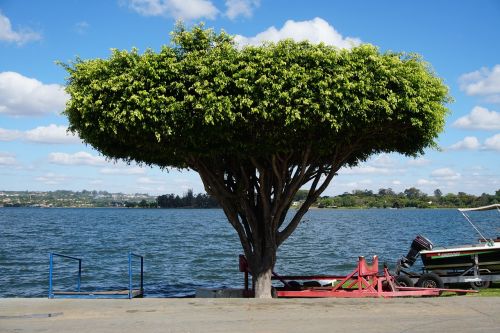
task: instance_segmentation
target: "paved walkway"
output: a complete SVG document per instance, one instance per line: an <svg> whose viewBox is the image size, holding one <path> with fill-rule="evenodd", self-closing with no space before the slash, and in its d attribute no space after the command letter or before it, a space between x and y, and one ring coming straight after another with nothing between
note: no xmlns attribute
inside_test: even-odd
<svg viewBox="0 0 500 333"><path fill-rule="evenodd" d="M382 332L386 333L397 332L451 332L456 333L467 332L500 333L500 297L483 297L455 297L399 299L284 299L275 300L237 299L147 299L121 300L59 300L37 299L0 299L0 333L43 332L132 332L136 333L159 332L307 332Z"/></svg>

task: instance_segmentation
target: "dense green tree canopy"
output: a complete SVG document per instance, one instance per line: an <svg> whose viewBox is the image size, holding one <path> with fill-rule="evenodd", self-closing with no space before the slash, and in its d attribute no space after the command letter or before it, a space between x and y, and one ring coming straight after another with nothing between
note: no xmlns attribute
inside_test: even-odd
<svg viewBox="0 0 500 333"><path fill-rule="evenodd" d="M70 129L78 133L82 139L109 157L139 161L164 167L189 167L185 157L192 155L223 156L227 155L256 156L302 150L313 141L312 152L317 158L329 159L340 143L357 147L345 162L353 164L374 153L395 151L408 155L413 155L434 144L434 140L443 127L447 89L418 56L391 52L381 53L374 46L364 45L348 50L340 50L332 46L287 40L262 46L236 47L228 36L196 27L191 32L178 28L174 47L165 46L158 52L148 50L143 53L113 50L109 59L78 60L67 68L70 74L67 90L71 96L66 111L70 121Z"/></svg>

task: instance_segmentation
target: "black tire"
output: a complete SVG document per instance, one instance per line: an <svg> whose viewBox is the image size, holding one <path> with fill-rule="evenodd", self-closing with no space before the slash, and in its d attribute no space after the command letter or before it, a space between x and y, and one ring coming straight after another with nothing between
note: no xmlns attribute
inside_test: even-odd
<svg viewBox="0 0 500 333"><path fill-rule="evenodd" d="M414 284L410 277L409 277L405 275L400 275L395 278L395 280L396 284L401 287L413 287L414 285Z"/></svg>
<svg viewBox="0 0 500 333"><path fill-rule="evenodd" d="M274 287L272 287L271 290L271 294L272 298L278 298L277 293L277 289Z"/></svg>
<svg viewBox="0 0 500 333"><path fill-rule="evenodd" d="M382 291L386 291L388 292L393 291L390 283L387 280L382 282Z"/></svg>
<svg viewBox="0 0 500 333"><path fill-rule="evenodd" d="M417 287L428 288L440 288L440 289L444 288L444 284L441 278L436 274L431 272L432 273L426 273L421 275L416 284Z"/></svg>
<svg viewBox="0 0 500 333"><path fill-rule="evenodd" d="M317 281L305 281L304 283L303 281L303 286L306 287L322 287L321 283Z"/></svg>
<svg viewBox="0 0 500 333"><path fill-rule="evenodd" d="M291 290L301 290L302 286L299 282L295 281L292 280L287 282L288 285L286 287Z"/></svg>
<svg viewBox="0 0 500 333"><path fill-rule="evenodd" d="M477 290L486 289L490 287L491 285L491 281L479 281L477 282L470 282L470 285L472 289Z"/></svg>

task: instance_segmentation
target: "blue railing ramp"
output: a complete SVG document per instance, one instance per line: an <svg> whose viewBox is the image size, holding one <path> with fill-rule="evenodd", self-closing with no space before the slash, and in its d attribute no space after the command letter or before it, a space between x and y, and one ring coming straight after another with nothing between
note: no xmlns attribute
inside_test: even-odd
<svg viewBox="0 0 500 333"><path fill-rule="evenodd" d="M81 291L82 263L82 259L75 257L57 253L49 253L49 298L93 298L91 299L100 298L120 298L131 299L137 297L143 297L144 293L144 286L143 282L144 270L144 257L129 251L128 258L128 289L121 290L99 291ZM55 290L53 281L54 273L54 257L58 257L69 260L78 262L78 271L76 281L76 286L75 290L67 291ZM140 281L138 287L134 289L132 264L134 259L140 260Z"/></svg>

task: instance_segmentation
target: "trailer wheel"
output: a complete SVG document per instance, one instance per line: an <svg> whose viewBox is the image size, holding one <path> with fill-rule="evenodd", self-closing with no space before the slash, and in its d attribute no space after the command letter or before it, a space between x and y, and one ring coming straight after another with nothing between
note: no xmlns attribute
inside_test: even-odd
<svg viewBox="0 0 500 333"><path fill-rule="evenodd" d="M274 298L278 298L277 293L277 289L275 287L271 287L271 297Z"/></svg>
<svg viewBox="0 0 500 333"><path fill-rule="evenodd" d="M491 283L491 281L479 281L477 282L470 282L470 285L472 289L477 290L486 289L490 287Z"/></svg>
<svg viewBox="0 0 500 333"><path fill-rule="evenodd" d="M444 288L444 284L442 280L437 274L433 273L426 273L421 275L421 276L418 280L416 285L417 287L430 288L440 288L440 289Z"/></svg>
<svg viewBox="0 0 500 333"><path fill-rule="evenodd" d="M414 284L410 277L409 277L405 275L400 275L395 278L395 281L398 286L405 287L413 287L414 285Z"/></svg>
<svg viewBox="0 0 500 333"><path fill-rule="evenodd" d="M303 281L303 286L306 287L322 287L321 283L317 281L305 281L304 283Z"/></svg>
<svg viewBox="0 0 500 333"><path fill-rule="evenodd" d="M288 281L288 286L290 290L301 290L302 286L299 282L295 281L291 280L293 281Z"/></svg>

